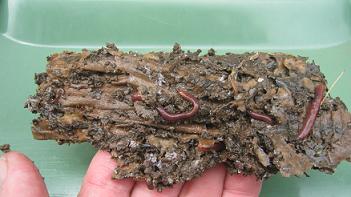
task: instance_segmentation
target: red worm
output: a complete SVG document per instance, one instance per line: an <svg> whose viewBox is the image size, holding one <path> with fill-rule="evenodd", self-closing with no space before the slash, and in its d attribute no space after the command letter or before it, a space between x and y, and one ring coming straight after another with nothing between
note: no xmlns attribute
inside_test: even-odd
<svg viewBox="0 0 351 197"><path fill-rule="evenodd" d="M315 88L315 96L311 103L308 105L305 118L303 122L303 125L299 132L298 137L298 139L303 139L309 134L313 127L318 113L320 108L321 103L323 99L323 97L325 90L325 86L322 84L318 84Z"/></svg>
<svg viewBox="0 0 351 197"><path fill-rule="evenodd" d="M212 146L208 147L203 147L199 145L198 147L197 147L199 151L203 152L207 152L208 151L213 150L218 152L224 150L225 148L225 144L222 142L215 142Z"/></svg>
<svg viewBox="0 0 351 197"><path fill-rule="evenodd" d="M200 106L198 101L194 96L187 92L186 91L177 89L178 94L184 99L192 103L193 107L191 111L187 112L180 113L176 114L171 114L167 112L164 108L160 107L156 108L162 118L168 121L173 122L188 119L196 115L196 114L199 110Z"/></svg>
<svg viewBox="0 0 351 197"><path fill-rule="evenodd" d="M262 121L272 125L274 123L273 119L269 116L264 114L260 114L252 111L248 111L248 113L250 116L252 118L256 120Z"/></svg>
<svg viewBox="0 0 351 197"><path fill-rule="evenodd" d="M142 97L139 93L135 93L131 95L131 98L132 102L141 101L142 101Z"/></svg>

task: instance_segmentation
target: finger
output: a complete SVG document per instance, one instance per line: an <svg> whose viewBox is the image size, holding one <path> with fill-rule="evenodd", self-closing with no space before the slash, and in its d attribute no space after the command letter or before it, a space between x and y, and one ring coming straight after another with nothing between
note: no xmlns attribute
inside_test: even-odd
<svg viewBox="0 0 351 197"><path fill-rule="evenodd" d="M215 167L208 170L200 177L186 183L184 185L181 191L181 195L179 196L186 197L209 196L213 197L217 196L221 196L223 188L223 186L225 175L225 169L223 165L219 165Z"/></svg>
<svg viewBox="0 0 351 197"><path fill-rule="evenodd" d="M172 186L174 187L170 188L163 189L162 192L157 192L155 189L153 190L148 189L148 188L145 182L137 182L132 192L132 197L137 197L141 196L146 197L175 197L179 195L181 189L183 184L178 184Z"/></svg>
<svg viewBox="0 0 351 197"><path fill-rule="evenodd" d="M245 176L238 174L240 175L229 175L229 173L228 173L225 179L224 187L223 192L223 197L258 197L261 189L261 181L257 180L258 179L254 176Z"/></svg>
<svg viewBox="0 0 351 197"><path fill-rule="evenodd" d="M32 161L22 154L14 151L4 154L0 159L0 197L14 196L33 197L43 197L48 196L48 192L42 177Z"/></svg>
<svg viewBox="0 0 351 197"><path fill-rule="evenodd" d="M113 172L116 167L116 162L111 159L111 155L107 152L102 151L98 151L92 160L83 181L79 195L79 196L83 197L92 196L102 196L106 197L119 195L120 197L129 196L135 182L129 179L119 180L112 179Z"/></svg>

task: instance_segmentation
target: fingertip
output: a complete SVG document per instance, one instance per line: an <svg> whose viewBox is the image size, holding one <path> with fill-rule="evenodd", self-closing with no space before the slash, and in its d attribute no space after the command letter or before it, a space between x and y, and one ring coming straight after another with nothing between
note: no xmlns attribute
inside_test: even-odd
<svg viewBox="0 0 351 197"><path fill-rule="evenodd" d="M107 163L105 162L112 163L114 166L116 162L115 161L111 159L111 154L109 152L100 150L98 151L97 151L93 158L92 163L93 161L95 162L102 162ZM100 163L96 163L98 164Z"/></svg>
<svg viewBox="0 0 351 197"><path fill-rule="evenodd" d="M19 193L23 196L40 196L40 197L44 196L48 196L48 192L42 177L39 171L35 166L33 162L27 157L21 153L14 151L10 151L2 156L1 158L6 165L2 165L2 168L6 168L6 173L5 175L2 183L0 196L17 196Z"/></svg>
<svg viewBox="0 0 351 197"><path fill-rule="evenodd" d="M258 180L256 176L246 176L239 174L234 175L230 175L228 172L227 174L224 185L223 196L228 196L249 197L255 197L259 196L260 190L261 192L262 181Z"/></svg>
<svg viewBox="0 0 351 197"><path fill-rule="evenodd" d="M223 189L223 185L226 172L224 166L221 164L207 170L206 170L202 176L185 183L182 189L180 196L184 197L184 196L188 197L197 196L220 196L222 193Z"/></svg>
<svg viewBox="0 0 351 197"><path fill-rule="evenodd" d="M89 166L80 191L79 196L89 196L92 194L96 196L114 196L118 194L120 196L129 196L130 193L134 185L134 181L130 179L126 179L120 180L112 179L113 172L116 167L116 163L112 158L111 160L111 156L108 152L102 151L98 151L92 160Z"/></svg>
<svg viewBox="0 0 351 197"><path fill-rule="evenodd" d="M137 197L141 196L146 197L178 197L183 184L181 183L173 185L171 188L166 188L161 191L163 192L158 192L156 189L152 190L148 189L146 182L142 181L143 182L137 182L134 187L132 192L131 197Z"/></svg>

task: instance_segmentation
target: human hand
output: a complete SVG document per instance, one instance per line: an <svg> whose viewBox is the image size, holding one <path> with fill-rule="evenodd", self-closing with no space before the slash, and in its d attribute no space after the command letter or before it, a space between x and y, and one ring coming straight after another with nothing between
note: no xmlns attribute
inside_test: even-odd
<svg viewBox="0 0 351 197"><path fill-rule="evenodd" d="M239 197L253 197L258 196L261 188L261 182L257 181L255 177L238 175L230 176L222 165L213 168L206 171L203 176L183 184L177 184L170 188L166 189L161 193L154 190L149 190L144 182L134 181L129 179L123 180L115 180L111 179L112 174L116 164L110 157L108 152L99 151L94 157L89 167L78 195L81 197L102 196L106 197L111 196L141 196L145 197L150 196L210 196ZM32 162L32 161L20 153L13 151L3 155L0 159L0 197L22 196L35 197L48 196L48 192L43 180L39 172Z"/></svg>

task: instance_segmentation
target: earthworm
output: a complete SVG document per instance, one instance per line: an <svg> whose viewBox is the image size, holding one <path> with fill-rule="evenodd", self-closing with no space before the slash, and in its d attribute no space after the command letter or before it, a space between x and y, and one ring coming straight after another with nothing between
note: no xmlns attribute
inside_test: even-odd
<svg viewBox="0 0 351 197"><path fill-rule="evenodd" d="M177 89L178 94L184 99L192 103L193 107L191 111L187 112L180 113L176 114L171 114L167 112L164 108L160 107L158 107L156 108L162 118L168 121L173 122L188 119L196 115L196 114L199 110L200 107L199 104L198 100L192 95L184 90Z"/></svg>
<svg viewBox="0 0 351 197"><path fill-rule="evenodd" d="M248 111L248 113L250 116L252 118L256 120L262 121L272 125L274 121L273 120L270 116L264 114L260 114L252 111Z"/></svg>
<svg viewBox="0 0 351 197"><path fill-rule="evenodd" d="M203 152L207 152L208 151L213 150L218 152L224 150L225 148L225 144L222 142L215 142L214 144L208 147L204 146L200 146L200 145L197 147L199 151Z"/></svg>
<svg viewBox="0 0 351 197"><path fill-rule="evenodd" d="M315 96L311 103L308 105L305 118L303 122L302 128L300 130L298 135L298 139L303 139L309 134L313 127L318 113L320 108L321 103L323 99L323 95L325 90L325 86L322 84L317 84L315 88Z"/></svg>
<svg viewBox="0 0 351 197"><path fill-rule="evenodd" d="M131 95L131 98L132 102L141 101L142 101L142 97L139 93L135 93Z"/></svg>

